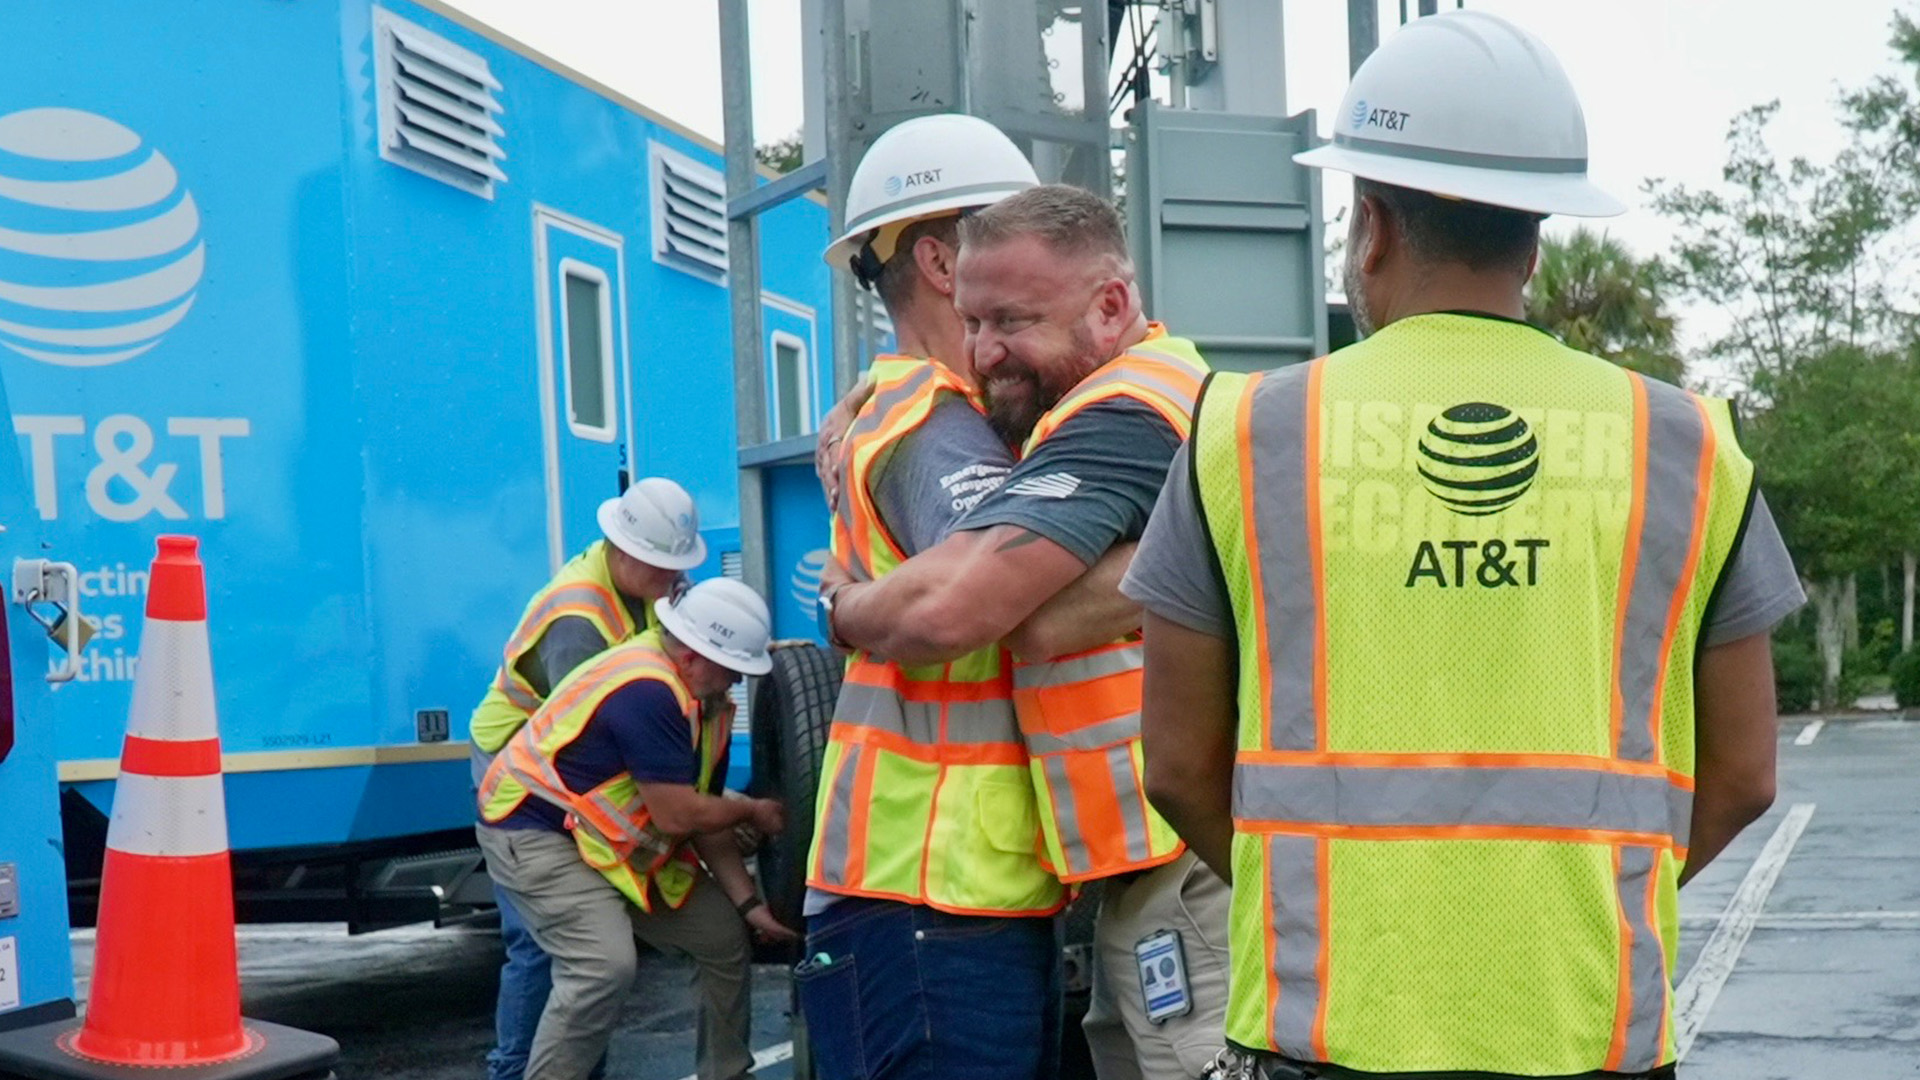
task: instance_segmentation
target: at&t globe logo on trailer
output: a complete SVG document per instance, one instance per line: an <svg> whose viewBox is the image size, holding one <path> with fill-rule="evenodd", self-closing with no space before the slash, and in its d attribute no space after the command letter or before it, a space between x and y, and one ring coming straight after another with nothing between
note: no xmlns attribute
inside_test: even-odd
<svg viewBox="0 0 1920 1080"><path fill-rule="evenodd" d="M155 347L189 312L205 267L198 209L169 160L130 129L104 116L71 108L33 108L0 116L0 344L27 358L62 366L93 367L127 361Z"/></svg>

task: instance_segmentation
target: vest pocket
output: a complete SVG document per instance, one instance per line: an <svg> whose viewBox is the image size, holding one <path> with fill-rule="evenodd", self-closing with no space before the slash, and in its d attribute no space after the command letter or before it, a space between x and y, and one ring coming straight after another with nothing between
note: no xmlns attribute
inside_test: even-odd
<svg viewBox="0 0 1920 1080"><path fill-rule="evenodd" d="M1012 854L1030 854L1035 852L1039 826L1031 783L1023 777L1018 781L990 777L981 779L975 789L976 804L983 832L990 845L997 851Z"/></svg>

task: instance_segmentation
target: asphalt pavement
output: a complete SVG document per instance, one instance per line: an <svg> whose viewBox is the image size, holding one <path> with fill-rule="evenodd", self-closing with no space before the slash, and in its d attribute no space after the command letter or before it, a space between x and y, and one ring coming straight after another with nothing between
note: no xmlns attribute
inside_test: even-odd
<svg viewBox="0 0 1920 1080"><path fill-rule="evenodd" d="M1775 807L1681 893L1682 939L1676 1006L1685 1080L1915 1080L1920 1077L1920 721L1853 719L1826 721L1794 716L1781 722L1781 789ZM497 935L484 928L405 928L351 938L337 925L244 926L240 932L244 1006L250 1016L330 1034L343 1046L342 1078L381 1077L396 1080L461 1080L484 1077L499 956ZM646 954L609 1056L613 1080L680 1080L693 1074L694 1003L686 961ZM778 966L760 966L754 976L754 1036L763 1080L792 1077L788 978ZM73 935L82 998L92 954L91 931Z"/></svg>

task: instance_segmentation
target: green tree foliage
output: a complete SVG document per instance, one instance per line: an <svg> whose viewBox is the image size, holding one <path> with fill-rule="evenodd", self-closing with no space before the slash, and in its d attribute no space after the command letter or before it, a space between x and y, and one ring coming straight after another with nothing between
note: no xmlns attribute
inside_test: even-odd
<svg viewBox="0 0 1920 1080"><path fill-rule="evenodd" d="M1565 239L1542 236L1540 263L1527 289L1527 313L1529 320L1554 332L1572 347L1613 361L1643 374L1678 385L1684 374L1684 364L1677 346L1675 317L1668 311L1665 276L1657 261L1637 259L1624 245L1607 235L1581 227Z"/></svg>
<svg viewBox="0 0 1920 1080"><path fill-rule="evenodd" d="M1862 347L1885 341L1895 325L1906 282L1895 272L1901 252L1894 236L1908 221L1901 208L1906 180L1890 173L1875 145L1881 136L1857 132L1855 142L1827 165L1799 157L1783 160L1767 144L1768 128L1779 107L1777 101L1745 110L1730 125L1723 186L1700 190L1654 180L1647 186L1657 210L1677 221L1680 230L1671 261L1672 277L1684 292L1728 312L1728 329L1708 346L1711 354L1731 362L1762 392L1796 362L1840 346Z"/></svg>
<svg viewBox="0 0 1920 1080"><path fill-rule="evenodd" d="M1725 328L1708 349L1746 379L1759 412L1746 442L1759 465L1769 500L1808 587L1816 614L1815 638L1823 664L1822 701L1833 705L1840 692L1844 652L1855 637L1855 574L1920 549L1920 336L1913 261L1920 204L1920 25L1911 14L1894 14L1890 44L1903 70L1839 96L1837 121L1849 139L1829 161L1780 157L1767 142L1778 103L1759 105L1736 116L1729 128L1723 183L1705 189L1650 181L1652 204L1678 226L1669 272L1681 292L1725 313Z"/></svg>
<svg viewBox="0 0 1920 1080"><path fill-rule="evenodd" d="M1771 406L1750 424L1743 441L1758 465L1770 506L1809 590L1816 612L1816 637L1825 665L1823 704L1834 705L1839 693L1846 633L1845 594L1847 581L1859 571L1882 566L1920 514L1920 351L1902 354L1839 345L1798 361L1771 380Z"/></svg>
<svg viewBox="0 0 1920 1080"><path fill-rule="evenodd" d="M805 164L802 134L796 131L783 138L756 146L754 155L760 164L782 175L796 170Z"/></svg>

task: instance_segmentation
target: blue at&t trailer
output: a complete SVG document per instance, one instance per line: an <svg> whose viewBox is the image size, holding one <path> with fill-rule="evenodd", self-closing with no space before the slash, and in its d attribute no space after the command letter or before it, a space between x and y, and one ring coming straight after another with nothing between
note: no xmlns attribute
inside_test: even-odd
<svg viewBox="0 0 1920 1080"><path fill-rule="evenodd" d="M60 559L73 562L89 641L76 658L47 661L63 682L33 721L52 729L75 914L87 919L134 675L147 560L162 531L201 537L242 919L345 918L357 929L434 916L474 888L466 724L525 600L565 558L597 537L593 508L639 475L669 475L694 493L712 557L695 577L735 570L741 547L725 197L719 147L432 0L248 0L190 5L74 0L10 12L0 55L0 358L32 520ZM769 443L803 437L831 397L826 207L808 197L762 215L760 311ZM828 528L810 472L789 466L765 499L778 635L813 638L811 594ZM730 783L749 783L745 709ZM38 659L14 656L16 678L37 677Z"/></svg>

